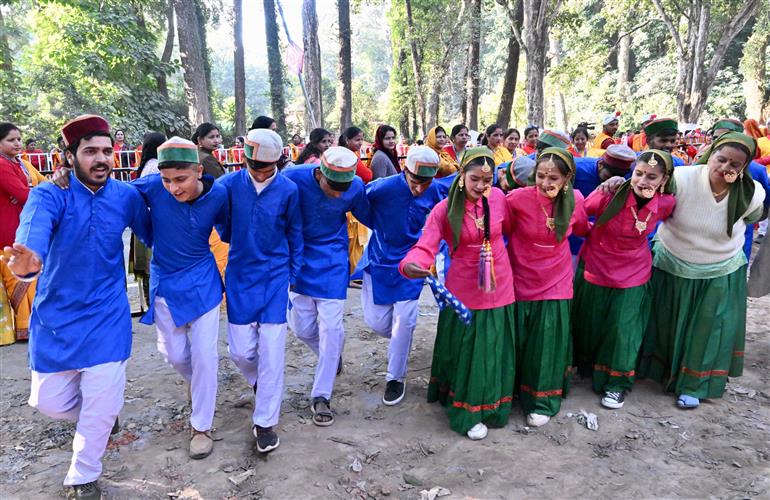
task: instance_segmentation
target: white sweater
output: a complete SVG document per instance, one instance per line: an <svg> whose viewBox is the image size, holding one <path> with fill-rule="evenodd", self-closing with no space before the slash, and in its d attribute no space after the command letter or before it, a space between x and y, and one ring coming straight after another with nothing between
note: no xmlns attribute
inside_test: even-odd
<svg viewBox="0 0 770 500"><path fill-rule="evenodd" d="M742 249L744 242L746 225L743 218L761 207L765 197L765 193L760 184L755 181L755 192L748 209L734 225L731 238L727 234L726 225L729 194L719 202L714 199L708 177L708 167L704 165L680 166L674 170L677 190L676 195L676 207L671 217L660 225L657 236L667 250L679 259L696 264L713 264L729 259Z"/></svg>

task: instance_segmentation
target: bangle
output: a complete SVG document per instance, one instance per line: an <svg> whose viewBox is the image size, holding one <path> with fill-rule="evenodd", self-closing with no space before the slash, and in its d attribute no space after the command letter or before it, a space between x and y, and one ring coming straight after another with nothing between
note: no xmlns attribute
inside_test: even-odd
<svg viewBox="0 0 770 500"><path fill-rule="evenodd" d="M35 280L42 271L42 266L41 264L41 268L39 271L26 274L27 275L18 275L12 271L11 272L15 279L22 282L31 282Z"/></svg>

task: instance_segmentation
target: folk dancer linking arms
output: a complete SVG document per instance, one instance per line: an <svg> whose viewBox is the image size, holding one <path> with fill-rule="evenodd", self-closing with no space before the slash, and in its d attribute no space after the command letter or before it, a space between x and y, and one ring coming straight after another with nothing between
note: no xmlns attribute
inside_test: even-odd
<svg viewBox="0 0 770 500"><path fill-rule="evenodd" d="M342 369L342 353L344 342L343 314L349 275L348 239L346 213L350 212L364 224L368 224L369 210L362 180L356 176L356 165L359 160L355 153L344 147L331 147L322 154L320 166L299 166L286 168L282 173L297 185L302 216L303 241L302 266L296 276L296 282L289 294L289 309L288 322L297 337L307 344L318 357L311 396L312 400L313 423L319 426L330 426L335 421L330 402L336 376Z"/></svg>
<svg viewBox="0 0 770 500"><path fill-rule="evenodd" d="M448 198L437 204L430 214L419 240L402 261L398 270L407 278L414 279L428 276L442 239L450 244L452 263L446 279L446 287L473 312L471 322L468 326L450 308L444 308L439 315L428 393L428 402L438 401L445 406L451 429L474 440L486 438L488 427L504 427L511 411L515 372L515 322L513 277L503 238L509 231L509 219L504 196L500 190L492 187L494 163L492 151L487 146L468 149L463 157L460 171L450 187Z"/></svg>
<svg viewBox="0 0 770 500"><path fill-rule="evenodd" d="M580 251L579 264L575 278L572 322L575 345L575 358L580 376L592 376L593 390L602 395L601 403L604 407L616 409L623 407L626 393L633 387L637 359L650 312L652 259L648 238L659 222L668 218L674 209L676 201L674 197L673 160L669 153L658 150L647 150L639 156L631 176L614 195L601 189L596 190L587 197L585 205L587 216L597 218Z"/></svg>
<svg viewBox="0 0 770 500"><path fill-rule="evenodd" d="M530 180L533 185L515 190L508 194L506 201L511 222L508 249L512 264L516 298L517 367L521 402L529 426L543 426L557 413L568 388L572 358L572 347L570 317L573 273L568 238L573 233L584 237L589 227L583 204L583 196L571 186L575 177L575 165L572 155L562 148L546 148L541 152Z"/></svg>
<svg viewBox="0 0 770 500"><path fill-rule="evenodd" d="M427 146L414 146L407 153L406 168L402 173L374 181L366 186L366 191L371 210L372 236L364 256L362 300L364 319L377 335L389 338L388 359L385 390L382 400L384 404L390 406L398 404L404 398L408 359L418 315L418 302L424 281L406 279L398 273L399 263L419 238L428 215L435 205L445 197L445 189L438 182L432 182L440 169L441 161L435 150Z"/></svg>
<svg viewBox="0 0 770 500"><path fill-rule="evenodd" d="M244 153L247 168L224 176L217 182L226 187L230 199L231 213L230 223L222 232L222 239L230 244L225 283L227 296L229 355L254 390L255 400L251 424L258 451L262 453L270 452L279 446L280 440L273 429L279 421L284 381L284 361L289 287L296 284L302 262L302 217L297 186L279 171L277 165L282 153L282 141L278 134L268 129L252 129L245 140Z"/></svg>
<svg viewBox="0 0 770 500"><path fill-rule="evenodd" d="M194 459L206 458L214 449L211 433L216 403L217 390L219 321L223 287L215 259L210 250L209 239L215 224L226 224L229 213L227 192L213 177L204 173L195 143L174 136L158 148L158 166L160 174L143 177L132 183L141 193L150 209L153 231L155 235L151 264L149 309L142 319L143 324L156 324L158 350L189 385L192 411L189 456Z"/></svg>
<svg viewBox="0 0 770 500"><path fill-rule="evenodd" d="M762 204L765 196L761 186L752 177L747 167L756 153L756 140L741 133L729 132L719 137L695 165L676 168L674 172L677 202L673 216L662 223L655 237L652 284L652 313L643 343L638 378L650 377L662 383L664 390L677 394L677 406L685 409L698 407L700 399L722 397L728 377L741 376L743 369L746 317L746 277L747 261L743 249L745 226L766 217Z"/></svg>
<svg viewBox="0 0 770 500"><path fill-rule="evenodd" d="M63 484L72 487L72 497L87 499L100 499L101 493L96 482L102 471L101 461L112 428L123 405L126 361L130 355L132 335L130 311L126 293L123 251L123 230L129 226L147 245L152 245L150 217L142 197L133 186L110 179L114 164L112 139L107 121L96 115L82 115L67 123L62 129L68 162L75 167L71 177L71 189L63 190L49 183L32 190L23 212L13 247L5 247L4 261L20 280L39 279L30 326L31 406L52 417L77 422L71 463Z"/></svg>

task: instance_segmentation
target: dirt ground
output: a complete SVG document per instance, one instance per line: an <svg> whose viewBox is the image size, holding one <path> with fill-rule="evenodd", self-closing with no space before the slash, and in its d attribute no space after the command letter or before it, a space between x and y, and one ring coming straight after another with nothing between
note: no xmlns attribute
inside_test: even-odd
<svg viewBox="0 0 770 500"><path fill-rule="evenodd" d="M251 390L227 357L224 314L221 325L219 388L214 454L198 462L187 458L189 407L183 382L156 351L154 329L135 322L134 353L128 365L127 401L121 414L122 431L110 441L100 483L108 499L267 498L430 498L439 493L446 498L613 497L770 498L770 297L749 300L745 375L731 382L723 399L705 401L697 411L682 411L654 383L638 382L622 410L603 409L587 381L577 380L559 415L541 429L526 428L521 410L516 407L506 428L491 429L487 438L477 443L450 431L443 408L425 401L438 310L425 289L410 362L406 399L395 408L382 405L387 344L363 325L359 290L350 290L345 319L347 336L344 372L338 379L332 404L337 413L335 425L324 429L311 424L308 398L314 365L313 353L290 333L287 344L286 384L279 432L281 447L267 456L257 454L251 433ZM51 420L26 405L30 381L25 343L0 349L0 499L63 498L62 483L70 459L73 424ZM587 430L575 416L583 410L598 414L599 431Z"/></svg>

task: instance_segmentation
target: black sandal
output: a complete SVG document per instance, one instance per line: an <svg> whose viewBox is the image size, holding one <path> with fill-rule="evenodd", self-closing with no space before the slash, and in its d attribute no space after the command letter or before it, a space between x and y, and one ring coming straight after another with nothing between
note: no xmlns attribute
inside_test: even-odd
<svg viewBox="0 0 770 500"><path fill-rule="evenodd" d="M319 396L314 398L311 406L312 420L315 425L323 427L331 426L334 422L334 416L330 406L330 402L325 398ZM321 405L320 410L316 407Z"/></svg>

